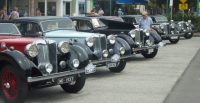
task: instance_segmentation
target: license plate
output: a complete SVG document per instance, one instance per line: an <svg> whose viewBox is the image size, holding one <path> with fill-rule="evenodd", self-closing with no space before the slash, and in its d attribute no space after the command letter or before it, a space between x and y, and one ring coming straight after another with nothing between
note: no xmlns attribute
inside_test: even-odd
<svg viewBox="0 0 200 103"><path fill-rule="evenodd" d="M107 66L108 68L115 67L118 65L115 63L108 63Z"/></svg>
<svg viewBox="0 0 200 103"><path fill-rule="evenodd" d="M91 63L89 64L85 67L85 74L90 74L96 72L96 66Z"/></svg>
<svg viewBox="0 0 200 103"><path fill-rule="evenodd" d="M153 49L149 49L148 52L151 53L155 50Z"/></svg>
<svg viewBox="0 0 200 103"><path fill-rule="evenodd" d="M72 76L68 77L58 78L57 80L57 84L60 84L69 83L73 81L74 81L74 77Z"/></svg>
<svg viewBox="0 0 200 103"><path fill-rule="evenodd" d="M177 36L172 36L171 39L177 39L179 37Z"/></svg>

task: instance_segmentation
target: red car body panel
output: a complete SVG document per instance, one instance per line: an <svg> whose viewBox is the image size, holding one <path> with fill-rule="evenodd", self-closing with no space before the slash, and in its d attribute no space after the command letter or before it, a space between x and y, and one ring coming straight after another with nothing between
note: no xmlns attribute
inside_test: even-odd
<svg viewBox="0 0 200 103"><path fill-rule="evenodd" d="M0 45L3 43L5 43L7 47L7 48L14 47L14 49L19 51L23 53L24 53L24 50L26 46L27 45L31 43L32 43L37 40L41 40L41 38L32 38L28 37L14 36L15 37L11 36L2 36L4 37L0 36ZM0 51L2 51L6 49L0 48Z"/></svg>

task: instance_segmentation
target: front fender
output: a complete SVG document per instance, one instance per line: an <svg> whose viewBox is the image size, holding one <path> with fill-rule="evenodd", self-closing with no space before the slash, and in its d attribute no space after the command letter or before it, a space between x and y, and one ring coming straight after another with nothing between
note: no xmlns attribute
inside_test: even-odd
<svg viewBox="0 0 200 103"><path fill-rule="evenodd" d="M128 43L131 48L135 47L136 46L133 40L134 39L129 36L125 34L118 34L118 38L119 37L123 39Z"/></svg>
<svg viewBox="0 0 200 103"><path fill-rule="evenodd" d="M0 53L0 61L1 66L6 64L1 64L2 63L7 63L11 65L17 66L19 69L20 70L21 70L25 73L29 73L27 72L33 68L37 68L33 62L28 59L25 55L20 52L16 50L10 51L12 50L6 50Z"/></svg>
<svg viewBox="0 0 200 103"><path fill-rule="evenodd" d="M130 55L132 52L130 45L127 43L129 42L127 42L123 39L119 37L116 38L116 43L115 48L119 49L117 50L119 51L121 47L124 47L126 51L125 54L126 55Z"/></svg>
<svg viewBox="0 0 200 103"><path fill-rule="evenodd" d="M70 60L77 59L80 61L80 67L84 67L89 63L89 59L88 54L85 48L77 44L74 44L71 48L70 52L71 56L70 55Z"/></svg>

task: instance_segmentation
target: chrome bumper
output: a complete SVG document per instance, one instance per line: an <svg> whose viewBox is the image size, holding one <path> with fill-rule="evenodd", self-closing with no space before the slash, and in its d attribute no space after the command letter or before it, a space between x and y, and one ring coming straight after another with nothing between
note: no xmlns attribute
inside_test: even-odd
<svg viewBox="0 0 200 103"><path fill-rule="evenodd" d="M176 34L170 35L172 34L168 35L161 35L161 37L167 37L178 36L182 36L183 34L181 32L180 34Z"/></svg>
<svg viewBox="0 0 200 103"><path fill-rule="evenodd" d="M57 73L51 74L47 76L43 76L33 77L29 77L27 78L27 82L30 83L40 81L52 79L62 77L73 75L78 74L85 73L85 69L83 69L79 70L69 71Z"/></svg>

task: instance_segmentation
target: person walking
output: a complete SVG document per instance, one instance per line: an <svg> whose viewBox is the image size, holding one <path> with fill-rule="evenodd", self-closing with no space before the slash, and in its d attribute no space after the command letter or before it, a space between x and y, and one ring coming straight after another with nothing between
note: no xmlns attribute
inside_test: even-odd
<svg viewBox="0 0 200 103"><path fill-rule="evenodd" d="M5 5L4 5L2 10L0 12L1 16L0 14L0 19L3 20L8 20L7 10L7 6Z"/></svg>
<svg viewBox="0 0 200 103"><path fill-rule="evenodd" d="M124 14L121 8L119 8L117 12L118 16L123 16Z"/></svg>
<svg viewBox="0 0 200 103"><path fill-rule="evenodd" d="M147 11L143 11L142 13L142 17L139 22L139 27L146 31L147 33L148 31L153 38L154 38L156 44L157 43L158 43L162 41L162 39L158 33L153 29L152 28L153 21L152 20L150 16L149 18Z"/></svg>
<svg viewBox="0 0 200 103"><path fill-rule="evenodd" d="M18 8L15 6L13 10L10 14L9 16L9 20L11 20L19 18L19 15Z"/></svg>

